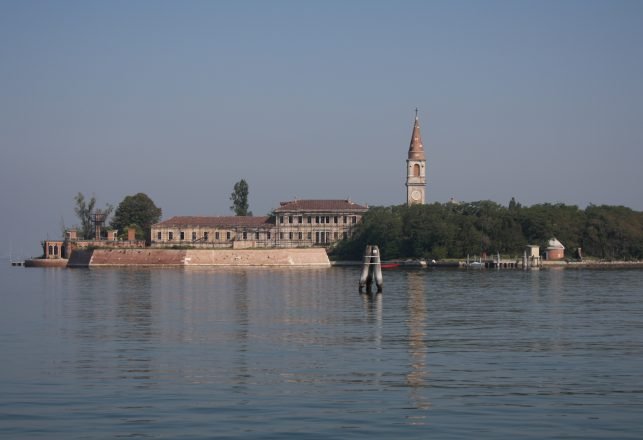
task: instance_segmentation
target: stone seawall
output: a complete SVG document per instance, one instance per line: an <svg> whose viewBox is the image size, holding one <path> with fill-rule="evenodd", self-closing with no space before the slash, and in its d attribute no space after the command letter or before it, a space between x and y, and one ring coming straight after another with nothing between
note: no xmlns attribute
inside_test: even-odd
<svg viewBox="0 0 643 440"><path fill-rule="evenodd" d="M59 259L28 259L24 261L24 267L34 267L53 268L66 267L68 263L68 259L57 258Z"/></svg>
<svg viewBox="0 0 643 440"><path fill-rule="evenodd" d="M304 267L309 266L322 267L330 267L330 262L325 250L321 248L289 249L236 250L232 249L210 250L200 249L182 250L145 248L147 249L100 249L81 251L74 251L69 261L69 267L133 266L259 266Z"/></svg>

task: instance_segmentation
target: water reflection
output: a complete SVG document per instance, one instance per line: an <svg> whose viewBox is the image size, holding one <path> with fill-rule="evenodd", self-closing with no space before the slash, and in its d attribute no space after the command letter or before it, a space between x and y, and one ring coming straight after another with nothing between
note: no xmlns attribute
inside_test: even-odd
<svg viewBox="0 0 643 440"><path fill-rule="evenodd" d="M75 371L83 387L98 395L104 394L123 393L129 396L126 401L119 400L113 405L102 403L96 410L100 413L110 414L118 431L125 436L146 436L144 431L158 421L148 415L152 405L138 399L138 395L158 386L158 367L154 367L154 348L158 341L155 320L158 314L153 301L151 274L146 270L100 270L69 271L70 275L80 287L77 291L78 297L69 303L74 305L76 330L73 334L76 342L71 345L77 347Z"/></svg>
<svg viewBox="0 0 643 440"><path fill-rule="evenodd" d="M79 375L83 380L88 380L111 373L124 380L131 380L134 387L146 388L153 385L150 349L155 335L153 318L155 314L150 291L150 273L146 271L135 271L94 270L90 271L73 271L72 275L79 275L82 288L78 289L78 299L74 303L76 308L75 313L78 326L74 336L79 339L76 367ZM105 346L111 347L112 357L105 357Z"/></svg>
<svg viewBox="0 0 643 440"><path fill-rule="evenodd" d="M155 336L153 318L154 314L151 289L151 273L147 270L131 270L127 271L109 272L109 280L115 283L116 299L115 311L116 315L115 340L122 343L116 350L118 358L118 367L121 372L121 379L133 379L136 388L146 388L154 385L150 354L152 341Z"/></svg>
<svg viewBox="0 0 643 440"><path fill-rule="evenodd" d="M247 271L241 271L233 280L232 286L234 306L235 327L234 338L236 347L234 353L233 365L236 372L234 379L234 389L243 393L247 393L248 380L250 376L247 357L248 347L249 323L248 275Z"/></svg>
<svg viewBox="0 0 643 440"><path fill-rule="evenodd" d="M15 438L145 437L298 438L461 438L475 436L482 439L511 438L529 433L544 438L577 438L580 426L586 438L603 438L610 433L619 438L639 438L643 355L641 271L476 271L390 271L383 296L360 297L355 291L360 272L351 268L302 271L272 270L66 270L55 273L34 270L1 272L6 286L0 309L0 339L3 351L3 374L0 378L0 437Z"/></svg>
<svg viewBox="0 0 643 440"><path fill-rule="evenodd" d="M408 341L411 371L406 375L407 383L410 387L412 400L415 408L424 410L430 408L430 403L426 396L427 378L429 374L427 366L427 346L425 342L426 338L427 305L426 304L425 285L427 278L425 273L417 271L407 271L408 293L408 308L409 314L407 322L408 328ZM418 419L425 419L426 415L413 416ZM419 423L419 420L414 420L414 423Z"/></svg>
<svg viewBox="0 0 643 440"><path fill-rule="evenodd" d="M373 326L373 338L374 346L378 351L382 349L382 334L383 294L381 293L360 293L363 302L367 324Z"/></svg>

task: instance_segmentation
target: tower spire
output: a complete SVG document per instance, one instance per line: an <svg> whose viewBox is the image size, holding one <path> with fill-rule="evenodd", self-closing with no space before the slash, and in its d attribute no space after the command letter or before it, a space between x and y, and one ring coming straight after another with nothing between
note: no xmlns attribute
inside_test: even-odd
<svg viewBox="0 0 643 440"><path fill-rule="evenodd" d="M415 112L415 117L413 131L408 153L408 160L425 160L425 156L423 146L420 129L418 113L418 109L416 107Z"/></svg>

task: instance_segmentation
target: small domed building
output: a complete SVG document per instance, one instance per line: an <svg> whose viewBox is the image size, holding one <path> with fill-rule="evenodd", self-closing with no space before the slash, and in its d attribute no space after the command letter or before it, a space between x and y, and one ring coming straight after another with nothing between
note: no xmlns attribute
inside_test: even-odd
<svg viewBox="0 0 643 440"><path fill-rule="evenodd" d="M546 260L551 261L561 260L564 259L564 255L565 247L561 242L554 237L549 240L548 245L546 249Z"/></svg>

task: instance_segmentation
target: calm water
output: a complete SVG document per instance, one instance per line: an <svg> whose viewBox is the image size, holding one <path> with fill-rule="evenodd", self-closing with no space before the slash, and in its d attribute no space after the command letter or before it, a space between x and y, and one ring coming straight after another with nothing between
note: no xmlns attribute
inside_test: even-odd
<svg viewBox="0 0 643 440"><path fill-rule="evenodd" d="M374 299L360 297L356 290L359 274L356 268L290 270L28 269L2 265L0 304L0 438L103 438L126 437L161 438L359 438L512 439L516 438L639 439L643 437L643 271L458 271L385 271L385 294Z"/></svg>

